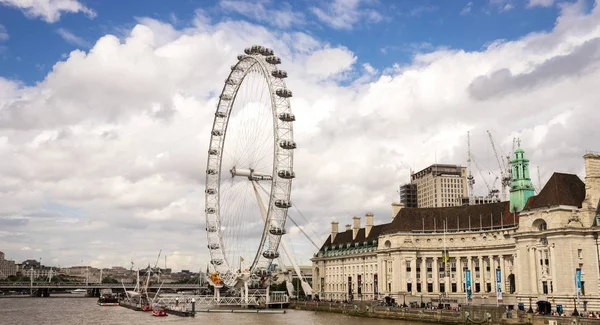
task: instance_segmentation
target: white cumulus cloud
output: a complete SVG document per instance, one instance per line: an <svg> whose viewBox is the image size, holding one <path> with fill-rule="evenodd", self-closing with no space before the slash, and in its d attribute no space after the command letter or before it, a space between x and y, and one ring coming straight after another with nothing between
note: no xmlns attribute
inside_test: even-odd
<svg viewBox="0 0 600 325"><path fill-rule="evenodd" d="M53 23L59 20L61 15L64 13L76 13L81 12L93 19L96 15L95 11L87 7L77 0L0 0L0 4L21 9L27 16L34 18L39 18L49 23Z"/></svg>

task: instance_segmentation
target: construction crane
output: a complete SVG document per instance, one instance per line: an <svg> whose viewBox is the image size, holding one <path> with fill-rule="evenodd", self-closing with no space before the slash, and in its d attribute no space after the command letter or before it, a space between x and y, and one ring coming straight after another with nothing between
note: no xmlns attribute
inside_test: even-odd
<svg viewBox="0 0 600 325"><path fill-rule="evenodd" d="M499 155L492 135L490 131L486 130L488 134L490 141L500 172L502 190L501 193L501 200L504 201L507 199L507 190L511 185L511 179L512 181L510 162L510 156L507 157L508 161L509 162L505 163L504 159ZM514 146L514 140L513 142L513 148Z"/></svg>
<svg viewBox="0 0 600 325"><path fill-rule="evenodd" d="M468 177L467 175L468 193L469 205L474 205L475 202L474 197L474 185L475 181L473 176L472 173L472 168L471 164L472 158L470 142L470 131L468 131L467 134L468 150L467 169Z"/></svg>

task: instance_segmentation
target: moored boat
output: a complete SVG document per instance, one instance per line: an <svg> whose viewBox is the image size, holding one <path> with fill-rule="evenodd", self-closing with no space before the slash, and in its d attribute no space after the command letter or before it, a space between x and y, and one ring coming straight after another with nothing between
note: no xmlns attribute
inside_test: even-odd
<svg viewBox="0 0 600 325"><path fill-rule="evenodd" d="M161 317L168 316L168 315L165 309L163 308L159 308L157 309L153 309L152 311L152 315L157 317Z"/></svg>

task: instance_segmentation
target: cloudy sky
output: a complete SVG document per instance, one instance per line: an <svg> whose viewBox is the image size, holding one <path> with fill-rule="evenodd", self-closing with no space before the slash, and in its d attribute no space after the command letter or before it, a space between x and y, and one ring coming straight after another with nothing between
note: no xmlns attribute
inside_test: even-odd
<svg viewBox="0 0 600 325"><path fill-rule="evenodd" d="M288 87L293 90L292 109L296 115L295 138L298 144L292 200L299 210L289 212L319 244L327 237L332 220L350 224L352 216L373 212L377 223L389 222L398 186L408 180L410 169L421 169L435 162L466 165L467 130L471 133L472 150L482 172L474 170L478 194L484 194L499 173L486 130L491 131L503 156L510 152L514 137L518 137L531 162L536 187L538 165L542 184L555 171L584 175L582 154L587 150L600 151L600 7L591 0L387 1L379 0L299 1L173 1L35 0L0 0L0 250L16 261L32 258L55 265L129 266L131 260L140 267L153 262L160 248L166 253L168 266L178 270L205 268L208 258L204 228L204 179L208 142L217 98L236 56L252 43L270 46L282 59L282 68L288 71ZM292 225L287 236L300 263L307 265L314 248Z"/></svg>

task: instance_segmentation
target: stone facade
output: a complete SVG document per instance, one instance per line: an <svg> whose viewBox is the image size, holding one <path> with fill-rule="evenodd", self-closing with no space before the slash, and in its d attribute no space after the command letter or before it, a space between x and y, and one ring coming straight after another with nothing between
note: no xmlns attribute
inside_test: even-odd
<svg viewBox="0 0 600 325"><path fill-rule="evenodd" d="M0 252L0 279L4 279L12 275L16 275L16 266L14 261L10 260L6 260L3 252Z"/></svg>
<svg viewBox="0 0 600 325"><path fill-rule="evenodd" d="M501 304L517 305L521 303L528 307L530 298L534 303L540 300L549 301L553 307L560 304L566 310L572 310L575 298L579 310L600 311L600 247L598 241L599 225L597 219L600 196L600 154L585 154L586 173L585 184L576 175L555 173L540 193L527 199L518 212L511 211L510 201L473 206L419 209L393 204L392 221L385 224L373 226L369 234L361 228L332 234L313 258L313 290L325 299L344 300L351 296L358 299L358 276L361 276L361 297L365 299L390 297L411 302L444 300L456 304L495 304L499 298L496 275L499 271ZM468 269L471 276L471 300L467 299L466 277ZM579 269L581 273L581 289L578 300L576 276Z"/></svg>

